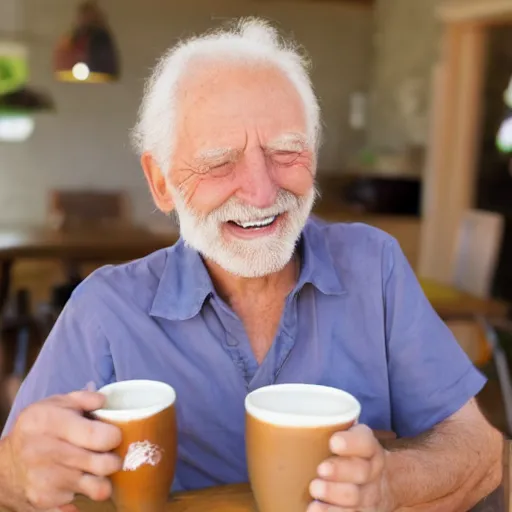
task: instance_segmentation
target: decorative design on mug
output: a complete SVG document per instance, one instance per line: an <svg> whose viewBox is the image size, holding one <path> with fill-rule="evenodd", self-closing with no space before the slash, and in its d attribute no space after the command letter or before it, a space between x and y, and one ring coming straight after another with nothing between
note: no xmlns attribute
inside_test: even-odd
<svg viewBox="0 0 512 512"><path fill-rule="evenodd" d="M153 444L148 441L139 441L130 444L123 464L123 471L134 471L144 465L149 465L156 466L161 461L162 455L162 449L158 446Z"/></svg>

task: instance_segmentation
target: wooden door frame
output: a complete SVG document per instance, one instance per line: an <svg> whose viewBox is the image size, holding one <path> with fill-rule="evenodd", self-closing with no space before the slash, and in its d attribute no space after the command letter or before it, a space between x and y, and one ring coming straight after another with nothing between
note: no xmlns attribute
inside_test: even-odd
<svg viewBox="0 0 512 512"><path fill-rule="evenodd" d="M422 234L418 270L421 275L447 283L451 282L458 227L463 212L474 205L474 197L479 154L479 142L483 102L482 93L485 75L488 33L490 27L498 23L512 22L512 0L461 0L444 2L438 9L437 14L442 26L441 56L433 72L431 128L424 182Z"/></svg>

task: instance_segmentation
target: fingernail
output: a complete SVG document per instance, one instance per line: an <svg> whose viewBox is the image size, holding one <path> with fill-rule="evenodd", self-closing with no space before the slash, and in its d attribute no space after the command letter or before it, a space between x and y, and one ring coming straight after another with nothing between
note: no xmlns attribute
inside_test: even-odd
<svg viewBox="0 0 512 512"><path fill-rule="evenodd" d="M94 381L89 381L86 385L84 389L85 391L89 391L93 392L97 390L97 389L96 385Z"/></svg>
<svg viewBox="0 0 512 512"><path fill-rule="evenodd" d="M336 453L343 452L346 448L346 442L344 438L336 435L331 438L330 445L332 451Z"/></svg>
<svg viewBox="0 0 512 512"><path fill-rule="evenodd" d="M331 463L328 462L324 462L319 466L317 471L319 476L323 477L327 477L331 476L333 472L333 468Z"/></svg>
<svg viewBox="0 0 512 512"><path fill-rule="evenodd" d="M324 498L324 497L326 493L326 483L320 480L315 480L311 483L310 488L310 493L313 498L320 499Z"/></svg>

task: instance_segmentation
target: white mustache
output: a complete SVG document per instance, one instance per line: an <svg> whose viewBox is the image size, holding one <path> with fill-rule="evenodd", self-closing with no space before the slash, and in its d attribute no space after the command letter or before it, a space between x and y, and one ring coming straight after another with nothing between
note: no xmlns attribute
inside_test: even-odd
<svg viewBox="0 0 512 512"><path fill-rule="evenodd" d="M299 197L288 191L281 189L278 193L275 203L271 207L265 208L260 208L252 206L242 202L236 198L232 198L215 210L209 213L204 219L210 222L223 223L231 221L242 222L249 222L258 219L272 217L296 208L299 202Z"/></svg>

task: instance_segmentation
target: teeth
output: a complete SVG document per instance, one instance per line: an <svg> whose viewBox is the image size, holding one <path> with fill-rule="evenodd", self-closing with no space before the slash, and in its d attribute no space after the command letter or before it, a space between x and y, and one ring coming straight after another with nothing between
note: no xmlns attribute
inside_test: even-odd
<svg viewBox="0 0 512 512"><path fill-rule="evenodd" d="M255 221L245 222L236 222L236 224L244 228L251 228L264 227L269 225L273 223L277 216L271 216L273 217L269 217Z"/></svg>

